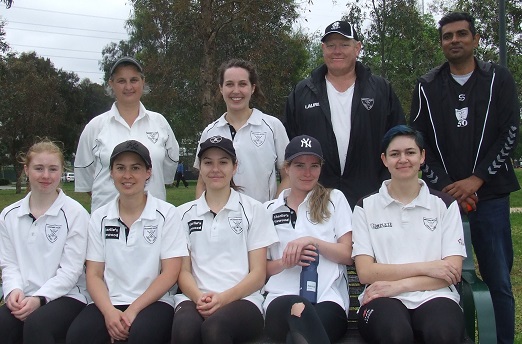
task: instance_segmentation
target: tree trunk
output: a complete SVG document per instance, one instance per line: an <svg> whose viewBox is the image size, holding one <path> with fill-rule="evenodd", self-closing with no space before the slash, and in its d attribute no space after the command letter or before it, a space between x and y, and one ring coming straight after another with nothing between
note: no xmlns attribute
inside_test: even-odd
<svg viewBox="0 0 522 344"><path fill-rule="evenodd" d="M216 30L214 26L212 15L212 0L201 0L201 19L202 25L200 25L203 41L203 57L200 70L201 98L202 114L201 118L204 126L205 126L214 120L215 100L213 96L215 87L217 87L214 74L216 42L215 44Z"/></svg>

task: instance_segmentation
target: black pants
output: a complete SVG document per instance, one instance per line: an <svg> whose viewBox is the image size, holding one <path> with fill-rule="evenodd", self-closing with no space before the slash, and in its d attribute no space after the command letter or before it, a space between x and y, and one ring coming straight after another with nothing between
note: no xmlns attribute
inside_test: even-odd
<svg viewBox="0 0 522 344"><path fill-rule="evenodd" d="M156 301L139 312L131 326L127 343L132 344L156 343L160 344L169 341L171 327L174 311L173 307L166 303L160 301ZM71 344L105 344L110 340L110 336L107 330L104 317L95 304L90 304L81 312L71 326L67 335L66 343ZM128 305L117 305L116 308L122 311L128 308Z"/></svg>
<svg viewBox="0 0 522 344"><path fill-rule="evenodd" d="M176 172L175 175L175 179L176 183L175 186L178 187L179 185L180 180L182 181L185 187L188 187L188 183L185 179L184 174L180 173L181 172Z"/></svg>
<svg viewBox="0 0 522 344"><path fill-rule="evenodd" d="M286 340L286 343L303 344L321 344L334 342L343 337L347 329L347 318L345 310L340 306L333 302L323 302L313 305L305 299L297 295L285 295L277 298L270 303L266 311L265 328L266 333L271 337L279 341ZM304 309L300 317L291 314L292 306L297 303L304 303Z"/></svg>
<svg viewBox="0 0 522 344"><path fill-rule="evenodd" d="M56 341L65 339L68 328L76 317L85 307L85 303L69 297L62 297L52 301L36 310L28 316L24 323L11 315L11 311L5 304L0 307L0 342L6 344L12 344L22 342L22 338L24 344L54 344Z"/></svg>
<svg viewBox="0 0 522 344"><path fill-rule="evenodd" d="M442 344L449 343L461 343L464 336L464 319L462 310L457 303L447 298L441 297L431 300L412 310L407 309L401 301L393 298L378 298L361 307L358 314L358 328L363 338L370 343L394 343L401 344L414 343L415 338L424 343Z"/></svg>
<svg viewBox="0 0 522 344"><path fill-rule="evenodd" d="M259 336L263 330L263 316L257 306L251 302L246 300L237 300L222 307L205 320L197 311L195 303L191 301L184 301L177 306L172 329L171 344L228 344L244 342Z"/></svg>

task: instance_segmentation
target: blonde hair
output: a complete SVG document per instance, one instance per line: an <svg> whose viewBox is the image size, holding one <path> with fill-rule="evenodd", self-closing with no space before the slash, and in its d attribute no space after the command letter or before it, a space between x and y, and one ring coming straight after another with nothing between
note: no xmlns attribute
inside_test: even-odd
<svg viewBox="0 0 522 344"><path fill-rule="evenodd" d="M331 217L331 213L328 207L330 200L330 194L332 189L326 188L318 182L311 191L309 199L310 209L310 219L315 223L323 223ZM289 167L292 161L285 160L285 167ZM322 166L322 160L321 163Z"/></svg>
<svg viewBox="0 0 522 344"><path fill-rule="evenodd" d="M65 162L63 152L57 143L53 142L49 138L45 137L46 138L38 139L39 141L35 143L28 149L27 153L18 153L18 162L25 166L29 166L34 156L44 152L58 155L59 160L61 165L61 172L63 173ZM28 183L27 188L27 192L31 191L30 190L30 183Z"/></svg>

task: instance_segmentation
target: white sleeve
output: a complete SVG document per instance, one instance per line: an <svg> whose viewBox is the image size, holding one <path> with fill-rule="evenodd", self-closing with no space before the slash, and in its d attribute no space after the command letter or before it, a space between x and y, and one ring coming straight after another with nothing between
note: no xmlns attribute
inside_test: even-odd
<svg viewBox="0 0 522 344"><path fill-rule="evenodd" d="M335 232L336 237L339 238L347 233L352 231L352 211L348 202L346 198L342 192L338 190L334 189L331 192L331 199L334 198L334 212L332 215L334 220Z"/></svg>
<svg viewBox="0 0 522 344"><path fill-rule="evenodd" d="M166 215L165 222L163 228L163 232L161 254L161 259L166 259L176 257L188 256L188 248L186 236L178 210L173 205Z"/></svg>
<svg viewBox="0 0 522 344"><path fill-rule="evenodd" d="M165 157L163 161L163 166L164 184L172 184L174 181L175 174L179 160L179 145L176 139L173 131L166 119L162 116L168 135L167 141L165 143Z"/></svg>
<svg viewBox="0 0 522 344"><path fill-rule="evenodd" d="M250 251L264 247L268 247L274 243L279 241L275 228L273 224L272 217L268 210L260 203L256 202L255 204L252 204L252 221L247 234L247 249Z"/></svg>
<svg viewBox="0 0 522 344"><path fill-rule="evenodd" d="M2 211L0 222L0 267L2 274L3 292L5 297L9 295L9 293L15 289L23 290L23 281L16 255L15 250L8 232L4 218L4 214Z"/></svg>
<svg viewBox="0 0 522 344"><path fill-rule="evenodd" d="M352 258L354 258L358 255L368 255L372 257L376 257L373 249L369 232L369 228L366 217L366 213L364 209L360 206L356 206L353 213L352 232L353 249L352 250Z"/></svg>
<svg viewBox="0 0 522 344"><path fill-rule="evenodd" d="M96 137L99 131L97 126L98 118L96 117L86 125L80 136L74 162L75 182L75 192L91 192L93 184L95 171L96 168L94 151L96 143Z"/></svg>
<svg viewBox="0 0 522 344"><path fill-rule="evenodd" d="M87 246L89 215L83 207L74 209L70 212L76 212L73 216L67 219L69 223L69 230L60 261L60 264L55 276L46 281L33 295L44 296L50 300L54 300L65 295L70 292L73 287L77 285L79 276L82 274L86 255Z"/></svg>
<svg viewBox="0 0 522 344"><path fill-rule="evenodd" d="M441 257L442 259L449 256L458 255L466 257L466 253L463 228L458 202L454 201L448 208L442 218L442 248Z"/></svg>
<svg viewBox="0 0 522 344"><path fill-rule="evenodd" d="M101 224L103 216L96 216L96 211L91 217L89 222L88 235L88 239L86 259L87 260L98 262L105 262L104 245L104 230Z"/></svg>
<svg viewBox="0 0 522 344"><path fill-rule="evenodd" d="M274 122L274 131L275 147L276 151L277 159L276 165L278 170L282 169L284 165L284 158L286 146L288 145L289 141L286 130L280 120L274 117L275 121Z"/></svg>

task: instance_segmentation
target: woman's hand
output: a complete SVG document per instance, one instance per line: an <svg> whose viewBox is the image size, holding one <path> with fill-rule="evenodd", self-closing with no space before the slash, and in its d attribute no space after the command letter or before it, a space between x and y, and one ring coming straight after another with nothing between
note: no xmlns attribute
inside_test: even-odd
<svg viewBox="0 0 522 344"><path fill-rule="evenodd" d="M377 298L384 297L393 297L398 295L402 293L403 291L398 281L378 281L373 283L367 287L364 292L364 296L361 302L361 306L362 306Z"/></svg>
<svg viewBox="0 0 522 344"><path fill-rule="evenodd" d="M461 269L457 267L449 260L438 260L434 261L428 263L429 265L426 271L426 275L431 277L440 279L444 280L450 284L450 285L454 285L461 281Z"/></svg>
<svg viewBox="0 0 522 344"><path fill-rule="evenodd" d="M11 312L15 318L19 319L21 321L25 321L29 315L39 308L40 308L40 299L37 297L26 297L19 303L21 307L20 309Z"/></svg>
<svg viewBox="0 0 522 344"><path fill-rule="evenodd" d="M21 303L25 298L25 296L22 290L18 289L14 289L9 294L6 299L6 304L8 308L12 311L16 311L20 309L22 307Z"/></svg>
<svg viewBox="0 0 522 344"><path fill-rule="evenodd" d="M200 299L197 303L196 308L203 317L207 318L217 311L220 308L226 304L222 299L220 293L209 292L203 294Z"/></svg>
<svg viewBox="0 0 522 344"><path fill-rule="evenodd" d="M104 314L105 321L106 327L111 338L111 343L114 343L114 340L118 340L122 341L128 338L131 322L123 312L118 309L113 307L110 311Z"/></svg>
<svg viewBox="0 0 522 344"><path fill-rule="evenodd" d="M285 269L291 268L297 265L303 266L307 266L310 264L301 262L301 260L308 261L313 261L317 255L317 246L314 242L314 238L308 236L306 237L302 237L289 242L283 252L281 260L282 260L282 264Z"/></svg>

